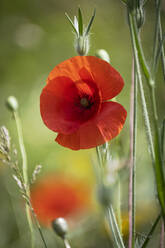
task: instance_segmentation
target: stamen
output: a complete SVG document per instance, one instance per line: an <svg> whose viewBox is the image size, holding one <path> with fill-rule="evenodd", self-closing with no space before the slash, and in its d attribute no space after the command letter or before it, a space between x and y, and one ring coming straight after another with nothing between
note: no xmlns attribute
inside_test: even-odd
<svg viewBox="0 0 165 248"><path fill-rule="evenodd" d="M89 106L89 102L87 98L83 97L85 98L81 98L80 103L83 107L88 107Z"/></svg>

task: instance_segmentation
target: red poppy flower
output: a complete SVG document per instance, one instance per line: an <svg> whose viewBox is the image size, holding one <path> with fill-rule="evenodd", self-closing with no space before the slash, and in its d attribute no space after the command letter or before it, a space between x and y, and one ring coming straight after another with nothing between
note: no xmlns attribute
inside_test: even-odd
<svg viewBox="0 0 165 248"><path fill-rule="evenodd" d="M91 192L89 187L85 184L74 179L75 178L70 178L59 175L50 175L46 176L33 186L31 190L31 197L32 205L37 216L39 220L42 224L47 225L51 224L51 221L59 217L65 217L63 218L73 217L78 215L91 208L92 204Z"/></svg>
<svg viewBox="0 0 165 248"><path fill-rule="evenodd" d="M124 85L123 79L117 71L107 62L93 56L76 56L61 63L52 70L48 77L47 83L42 92L40 98L40 107L42 119L47 127L55 132L58 132L56 140L61 145L75 150L95 147L104 143L110 140L119 134L124 124L127 114L123 106L115 102L109 101L108 100L116 96L122 89Z"/></svg>

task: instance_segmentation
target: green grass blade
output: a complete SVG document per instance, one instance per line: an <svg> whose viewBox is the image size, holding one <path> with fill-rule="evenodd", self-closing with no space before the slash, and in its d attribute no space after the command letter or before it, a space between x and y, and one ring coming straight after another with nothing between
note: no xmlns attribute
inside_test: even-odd
<svg viewBox="0 0 165 248"><path fill-rule="evenodd" d="M161 217L161 215L158 215L158 216L155 221L147 235L142 245L141 244L141 248L145 248L150 240L151 237L159 221Z"/></svg>
<svg viewBox="0 0 165 248"><path fill-rule="evenodd" d="M82 37L83 33L83 22L81 10L79 7L78 12L78 23L79 35L81 35Z"/></svg>
<svg viewBox="0 0 165 248"><path fill-rule="evenodd" d="M164 153L165 139L165 117L163 120L161 131L161 146L162 158L164 162Z"/></svg>
<svg viewBox="0 0 165 248"><path fill-rule="evenodd" d="M89 32L94 19L96 14L96 9L94 9L94 11L93 16L92 16L88 25L85 32L85 36L87 36Z"/></svg>
<svg viewBox="0 0 165 248"><path fill-rule="evenodd" d="M115 247L121 248L125 248L123 240L119 230L118 224L115 216L114 211L112 206L111 205L108 209L108 218L107 218L111 229L113 234L114 244L117 246Z"/></svg>
<svg viewBox="0 0 165 248"><path fill-rule="evenodd" d="M75 33L78 35L78 33L74 25L74 24L71 19L67 13L65 13L65 15L70 23Z"/></svg>

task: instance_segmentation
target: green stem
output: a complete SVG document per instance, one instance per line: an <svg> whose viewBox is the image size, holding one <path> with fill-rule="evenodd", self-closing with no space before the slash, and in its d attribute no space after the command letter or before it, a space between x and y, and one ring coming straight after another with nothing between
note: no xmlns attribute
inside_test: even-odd
<svg viewBox="0 0 165 248"><path fill-rule="evenodd" d="M147 68L143 60L139 55L144 53L141 50L141 48L140 41L137 33L136 22L133 13L128 13L130 32L131 32L132 42L134 54L136 65L138 77L140 93L141 97L143 111L145 122L146 130L148 138L151 155L152 160L154 168L158 197L160 204L162 212L163 217L165 220L165 190L164 192L165 185L163 171L163 166L161 156L161 151L160 147L158 123L156 103L155 96L155 83L149 73L147 77L146 75L147 82L150 87L150 95L153 109L154 125L154 147L153 144L150 123L146 104L143 87L142 81L142 77L140 69L140 63L144 73L145 74Z"/></svg>
<svg viewBox="0 0 165 248"><path fill-rule="evenodd" d="M155 0L156 12L157 10L156 14L157 16L157 20L155 28L156 29L158 33L157 35L159 43L161 43L163 39L162 30L161 19L160 15L161 7L161 2L163 1L159 0ZM165 79L165 54L163 44L161 47L161 58L162 66L164 81Z"/></svg>
<svg viewBox="0 0 165 248"><path fill-rule="evenodd" d="M42 240L45 247L46 248L47 248L47 245L44 237L42 232L41 227L39 223L36 215L30 201L29 200L29 205L32 213L33 215L34 220L40 235Z"/></svg>
<svg viewBox="0 0 165 248"><path fill-rule="evenodd" d="M161 149L163 164L165 161L164 154L164 150L165 136L165 118L164 118L162 123L161 134Z"/></svg>
<svg viewBox="0 0 165 248"><path fill-rule="evenodd" d="M161 47L161 56L162 68L164 80L165 80L165 53L163 45ZM162 30L161 20L159 16L159 23L158 21L159 29L159 42L161 43L163 39Z"/></svg>
<svg viewBox="0 0 165 248"><path fill-rule="evenodd" d="M121 207L121 190L120 179L118 179L118 183L117 187L118 186L117 190L118 190L117 205L117 212L119 227L120 232L122 235L122 222Z"/></svg>
<svg viewBox="0 0 165 248"><path fill-rule="evenodd" d="M112 237L115 247L125 248L123 241L122 236L120 232L120 227L119 229L118 225L113 209L111 204L109 203L106 202L106 206L102 204L102 207L104 211L108 222L112 231ZM107 161L108 155L108 148L107 143L104 148L106 148L106 153L103 152L103 146L101 147L96 147L96 150L98 159L98 163L97 174L100 174L99 178L97 175L98 183L98 185L103 186L104 184L104 174L105 166ZM119 203L118 210L119 210L118 214L120 215L119 220L121 220L120 205L120 201ZM108 209L108 213L106 213L107 211ZM110 206L108 205L110 204Z"/></svg>
<svg viewBox="0 0 165 248"><path fill-rule="evenodd" d="M109 224L113 234L114 244L116 247L121 248L125 248L123 240L119 229L115 215L113 209L112 205L110 203L110 205L107 209L108 212L107 219L109 222Z"/></svg>
<svg viewBox="0 0 165 248"><path fill-rule="evenodd" d="M140 247L141 248L145 248L150 240L151 236L152 236L155 229L161 217L161 215L158 215L158 216L155 221L150 230L145 239L143 243Z"/></svg>
<svg viewBox="0 0 165 248"><path fill-rule="evenodd" d="M70 244L69 243L68 239L65 238L64 241L65 248L71 248Z"/></svg>
<svg viewBox="0 0 165 248"><path fill-rule="evenodd" d="M159 27L158 29L160 18L160 1L157 1L155 0L156 16L155 30L154 35L154 39L153 54L153 59L152 72L152 76L154 76L156 71L156 60L159 44Z"/></svg>
<svg viewBox="0 0 165 248"><path fill-rule="evenodd" d="M153 143L151 130L149 118L146 102L144 92L142 81L142 77L140 69L140 65L138 55L138 48L137 50L135 35L137 38L135 26L134 19L133 15L130 13L128 13L129 25L132 41L132 43L134 55L136 66L137 73L137 77L139 85L140 94L142 105L143 112L145 124L146 131L148 140L149 146L150 151L153 164L155 162L155 158L154 149Z"/></svg>
<svg viewBox="0 0 165 248"><path fill-rule="evenodd" d="M104 174L104 169L105 169L103 160L102 151L101 151L99 146L96 147L97 158L98 158L99 172L101 180L101 182L103 182Z"/></svg>
<svg viewBox="0 0 165 248"><path fill-rule="evenodd" d="M163 164L161 150L160 140L160 136L158 124L158 119L156 101L155 93L155 89L153 86L150 91L151 91L151 95L153 111L154 115L154 128L155 134L154 132L155 140L154 144L155 156L155 173L157 185L158 197L161 205L163 217L164 215L164 221L165 219L165 186L163 170Z"/></svg>
<svg viewBox="0 0 165 248"><path fill-rule="evenodd" d="M129 246L130 248L135 246L135 214L136 206L135 202L136 190L136 142L137 122L137 77L136 68L133 60L132 79L131 98L130 120L130 170L129 189Z"/></svg>
<svg viewBox="0 0 165 248"><path fill-rule="evenodd" d="M23 177L26 189L26 193L29 198L30 198L30 193L28 181L27 164L27 158L25 149L24 145L22 129L21 124L21 122L17 111L14 111L13 114L14 114L14 118L16 123L17 130L19 143L22 159L22 165ZM31 247L34 248L34 237L33 226L31 216L30 209L27 203L25 203L26 205L26 211L27 219L30 231L31 237Z"/></svg>
<svg viewBox="0 0 165 248"><path fill-rule="evenodd" d="M143 69L144 74L146 79L150 78L150 72L146 62L145 58L141 44L141 42L139 40L137 26L135 24L134 17L133 19L134 14L129 12L128 19L131 34L131 38L134 40L134 46L136 46L136 50L138 58ZM147 79L148 86L150 87L152 83L152 81L149 81L149 83ZM130 20L131 18L132 20ZM132 32L131 30L132 28ZM133 36L132 34L133 32Z"/></svg>

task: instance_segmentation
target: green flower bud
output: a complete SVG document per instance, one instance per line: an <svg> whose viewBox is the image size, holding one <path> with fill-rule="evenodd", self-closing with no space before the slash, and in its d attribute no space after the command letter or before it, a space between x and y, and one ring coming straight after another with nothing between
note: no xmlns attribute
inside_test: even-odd
<svg viewBox="0 0 165 248"><path fill-rule="evenodd" d="M106 61L106 62L110 63L110 59L109 55L106 50L102 49L98 49L100 50L97 50L95 56L101 59Z"/></svg>
<svg viewBox="0 0 165 248"><path fill-rule="evenodd" d="M10 111L16 111L18 108L18 103L17 99L13 96L9 96L6 101L6 105Z"/></svg>
<svg viewBox="0 0 165 248"><path fill-rule="evenodd" d="M68 227L67 223L65 219L60 217L61 218L58 218L52 221L52 225L53 229L57 235L61 237L63 240L68 232Z"/></svg>
<svg viewBox="0 0 165 248"><path fill-rule="evenodd" d="M89 50L89 38L88 34L86 37L85 35L83 36L76 37L75 44L75 48L78 54L82 56L84 55L88 55L87 54Z"/></svg>

